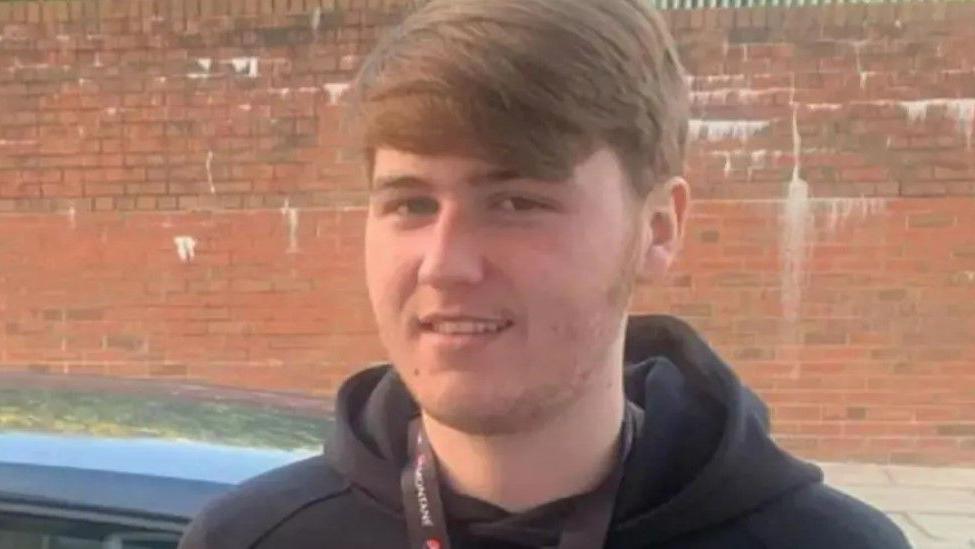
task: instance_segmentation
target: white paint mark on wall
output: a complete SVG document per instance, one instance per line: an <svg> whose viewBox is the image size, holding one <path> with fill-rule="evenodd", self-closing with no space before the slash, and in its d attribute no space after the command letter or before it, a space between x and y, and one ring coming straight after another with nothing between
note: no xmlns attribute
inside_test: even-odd
<svg viewBox="0 0 975 549"><path fill-rule="evenodd" d="M736 74L732 75L705 75L697 76L689 75L688 80L689 84L694 84L700 82L710 85L712 84L716 85L720 84L727 87L739 87L743 88L748 86L747 76L743 74Z"/></svg>
<svg viewBox="0 0 975 549"><path fill-rule="evenodd" d="M886 211L887 203L886 199L878 197L852 197L848 198L825 198L813 199L818 209L826 209L826 230L828 234L832 235L843 229L854 216L859 220L863 221L870 217L880 215Z"/></svg>
<svg viewBox="0 0 975 549"><path fill-rule="evenodd" d="M854 209L855 205L853 201L847 200L843 201L839 200L832 200L829 204L829 215L827 221L827 229L831 234L835 234L840 228L846 224Z"/></svg>
<svg viewBox="0 0 975 549"><path fill-rule="evenodd" d="M945 107L948 116L955 120L957 129L966 139L966 147L970 149L975 135L975 99L958 99L937 98L917 101L905 101L899 102L900 107L908 114L909 121L913 123L926 121L930 107Z"/></svg>
<svg viewBox="0 0 975 549"><path fill-rule="evenodd" d="M689 133L691 138L697 140L705 139L713 142L731 138L738 140L745 140L770 126L770 122L766 121L742 120L711 120L691 119L689 123Z"/></svg>
<svg viewBox="0 0 975 549"><path fill-rule="evenodd" d="M322 12L321 7L315 7L311 13L310 20L310 25L313 32L317 32L320 26Z"/></svg>
<svg viewBox="0 0 975 549"><path fill-rule="evenodd" d="M861 90L864 89L866 81L865 72L863 69L861 55L861 49L866 43L864 40L851 42L855 55L856 68L860 78L860 84Z"/></svg>
<svg viewBox="0 0 975 549"><path fill-rule="evenodd" d="M801 138L798 128L798 105L793 104L793 148L794 164L792 176L787 188L787 196L784 206L784 230L780 252L784 265L782 272L782 298L784 314L787 320L795 321L799 318L808 235L811 222L808 183L801 178Z"/></svg>
<svg viewBox="0 0 975 549"><path fill-rule="evenodd" d="M860 86L861 90L865 89L868 79L879 73L872 71L860 71L859 75L860 81Z"/></svg>
<svg viewBox="0 0 975 549"><path fill-rule="evenodd" d="M750 159L750 168L764 168L771 164L777 163L784 153L781 151L772 151L761 149L763 150L756 150L749 153Z"/></svg>
<svg viewBox="0 0 975 549"><path fill-rule="evenodd" d="M286 199L281 211L282 214L286 219L288 225L289 237L289 245L286 253L294 253L298 252L297 232L299 223L298 213L297 209L291 207L288 199Z"/></svg>
<svg viewBox="0 0 975 549"><path fill-rule="evenodd" d="M913 123L926 120L929 107L934 103L930 100L922 100L920 101L908 101L900 102L901 107L908 115L909 121Z"/></svg>
<svg viewBox="0 0 975 549"><path fill-rule="evenodd" d="M102 61L101 63L100 57L98 52L96 52L94 56L93 65L95 67L99 67L103 66Z"/></svg>
<svg viewBox="0 0 975 549"><path fill-rule="evenodd" d="M213 178L212 169L212 163L214 156L213 150L209 150L207 154L205 165L209 186L211 194L215 194L216 191Z"/></svg>
<svg viewBox="0 0 975 549"><path fill-rule="evenodd" d="M258 68L259 62L257 57L240 57L229 60L237 74L246 74L249 78L254 78L258 77Z"/></svg>
<svg viewBox="0 0 975 549"><path fill-rule="evenodd" d="M723 171L725 178L730 177L732 170L732 162L731 158L732 152L728 151L716 151L711 153L714 156L719 157L724 159L724 166Z"/></svg>
<svg viewBox="0 0 975 549"><path fill-rule="evenodd" d="M252 106L249 104L240 104L242 105L238 105L238 108L243 111L248 112L252 110Z"/></svg>
<svg viewBox="0 0 975 549"><path fill-rule="evenodd" d="M738 88L723 88L725 87L699 91L692 91L690 95L692 102L702 105L719 104L727 104L730 98L734 97L737 102L748 104L752 103L761 98L781 92L789 91L789 88L779 87L773 87L760 89Z"/></svg>
<svg viewBox="0 0 975 549"><path fill-rule="evenodd" d="M196 240L191 236L177 236L173 238L177 249L177 253L181 261L185 263L190 262L195 256L195 248L197 244Z"/></svg>
<svg viewBox="0 0 975 549"><path fill-rule="evenodd" d="M690 96L692 103L700 105L725 104L727 103L730 96L735 90L725 88L721 89L704 91L694 91L690 93Z"/></svg>
<svg viewBox="0 0 975 549"><path fill-rule="evenodd" d="M750 153L750 166L765 167L768 155L768 150L755 150Z"/></svg>
<svg viewBox="0 0 975 549"><path fill-rule="evenodd" d="M835 111L839 110L843 108L843 104L833 103L808 103L803 105L810 110L816 111L823 110L831 111Z"/></svg>
<svg viewBox="0 0 975 549"><path fill-rule="evenodd" d="M205 72L209 72L211 68L212 64L212 58L197 58L196 61L198 66L201 70Z"/></svg>
<svg viewBox="0 0 975 549"><path fill-rule="evenodd" d="M323 87L329 95L329 101L331 105L336 105L350 86L348 82L342 83L329 83L324 85Z"/></svg>
<svg viewBox="0 0 975 549"><path fill-rule="evenodd" d="M67 215L69 220L69 223L72 229L77 229L76 213L76 209L74 204L72 203L69 207L67 211Z"/></svg>

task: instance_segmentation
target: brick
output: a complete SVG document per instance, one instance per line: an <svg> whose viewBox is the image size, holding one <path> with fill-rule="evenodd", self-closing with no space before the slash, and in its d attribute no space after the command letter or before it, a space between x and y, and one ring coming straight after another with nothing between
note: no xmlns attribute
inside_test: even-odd
<svg viewBox="0 0 975 549"><path fill-rule="evenodd" d="M935 197L946 196L948 192L946 184L942 182L912 182L911 184L901 184L901 196L908 197Z"/></svg>
<svg viewBox="0 0 975 549"><path fill-rule="evenodd" d="M124 185L125 194L134 195L138 195L153 194L151 195L164 194L167 192L167 187L165 183L132 183Z"/></svg>
<svg viewBox="0 0 975 549"><path fill-rule="evenodd" d="M926 213L910 215L907 220L907 226L910 228L937 228L954 226L957 220L955 216L948 213L937 212Z"/></svg>
<svg viewBox="0 0 975 549"><path fill-rule="evenodd" d="M157 205L157 198L149 196L141 196L136 198L136 203L135 208L141 210L152 210L156 209Z"/></svg>
<svg viewBox="0 0 975 549"><path fill-rule="evenodd" d="M938 435L943 436L975 436L975 422L963 423L939 425L936 430Z"/></svg>
<svg viewBox="0 0 975 549"><path fill-rule="evenodd" d="M84 186L85 196L92 196L121 195L125 194L125 187L123 184L115 183L85 183Z"/></svg>
<svg viewBox="0 0 975 549"><path fill-rule="evenodd" d="M111 210L115 209L115 203L113 198L109 197L99 197L94 199L94 210L99 211Z"/></svg>
<svg viewBox="0 0 975 549"><path fill-rule="evenodd" d="M66 309L64 312L65 319L74 321L81 320L101 320L105 315L104 309Z"/></svg>
<svg viewBox="0 0 975 549"><path fill-rule="evenodd" d="M153 364L148 366L148 375L152 377L186 377L188 374L188 366L184 364Z"/></svg>
<svg viewBox="0 0 975 549"><path fill-rule="evenodd" d="M157 198L157 205L158 209L163 210L172 210L178 208L178 198L174 196L165 196Z"/></svg>
<svg viewBox="0 0 975 549"><path fill-rule="evenodd" d="M130 211L136 209L136 199L133 197L120 197L115 199L115 209L122 211Z"/></svg>

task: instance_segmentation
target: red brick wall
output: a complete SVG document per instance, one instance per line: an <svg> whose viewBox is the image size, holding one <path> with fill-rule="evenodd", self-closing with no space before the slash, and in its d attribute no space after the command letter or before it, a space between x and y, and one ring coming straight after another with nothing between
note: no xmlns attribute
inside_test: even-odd
<svg viewBox="0 0 975 549"><path fill-rule="evenodd" d="M360 271L364 179L343 143L338 93L382 29L402 15L397 2L313 0L0 2L0 369L198 379L233 385L330 393L346 375L384 355L376 339ZM688 175L697 197L684 255L665 288L640 288L636 309L676 313L694 323L772 405L776 434L783 444L813 458L975 464L975 60L975 3L672 12L667 15L694 80L694 136Z"/></svg>

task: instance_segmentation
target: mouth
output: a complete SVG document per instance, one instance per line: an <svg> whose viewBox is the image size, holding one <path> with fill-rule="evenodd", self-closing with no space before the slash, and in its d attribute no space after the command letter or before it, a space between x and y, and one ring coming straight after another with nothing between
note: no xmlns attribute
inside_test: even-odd
<svg viewBox="0 0 975 549"><path fill-rule="evenodd" d="M418 320L418 327L422 333L458 338L467 337L480 337L497 335L509 329L514 324L511 320L492 318L457 316L428 315Z"/></svg>

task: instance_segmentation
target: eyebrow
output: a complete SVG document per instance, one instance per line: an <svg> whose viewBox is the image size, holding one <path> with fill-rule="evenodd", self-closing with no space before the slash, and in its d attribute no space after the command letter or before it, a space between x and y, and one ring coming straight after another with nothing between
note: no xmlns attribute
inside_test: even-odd
<svg viewBox="0 0 975 549"><path fill-rule="evenodd" d="M392 174L375 178L372 187L372 191L429 189L435 186L431 181L423 177L409 174ZM464 179L464 183L473 186L489 185L503 183L524 177L513 169L495 169L476 173Z"/></svg>

